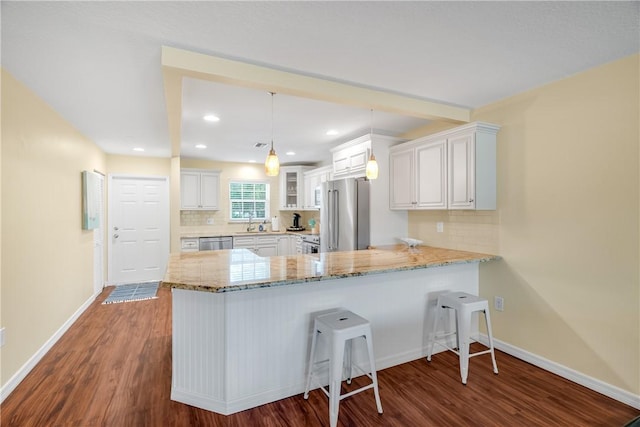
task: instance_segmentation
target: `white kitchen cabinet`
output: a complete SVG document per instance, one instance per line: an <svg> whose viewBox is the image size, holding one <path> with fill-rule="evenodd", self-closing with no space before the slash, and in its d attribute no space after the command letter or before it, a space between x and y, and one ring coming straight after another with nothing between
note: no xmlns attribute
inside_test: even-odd
<svg viewBox="0 0 640 427"><path fill-rule="evenodd" d="M304 172L310 170L312 167L300 166L282 166L280 169L280 210L302 210L304 207Z"/></svg>
<svg viewBox="0 0 640 427"><path fill-rule="evenodd" d="M415 156L415 149L411 148L400 151L390 152L389 158L390 172L390 205L391 209L411 209L415 208L415 174L414 170Z"/></svg>
<svg viewBox="0 0 640 427"><path fill-rule="evenodd" d="M197 238L181 238L181 252L195 252L199 251L199 239Z"/></svg>
<svg viewBox="0 0 640 427"><path fill-rule="evenodd" d="M278 246L277 255L280 256L285 256L290 255L292 254L291 247L291 236L287 235L283 235L278 237Z"/></svg>
<svg viewBox="0 0 640 427"><path fill-rule="evenodd" d="M472 124L458 128L448 136L448 178L447 182L448 192L448 209L455 209L495 210L497 205L496 196L496 135L500 126L485 123L472 123Z"/></svg>
<svg viewBox="0 0 640 427"><path fill-rule="evenodd" d="M239 237L235 236L233 238L233 248L236 249L244 248L245 249L249 249L255 252L255 245L256 243L255 236L243 236Z"/></svg>
<svg viewBox="0 0 640 427"><path fill-rule="evenodd" d="M291 245L290 247L291 255L302 255L302 236L298 235L293 235L291 241Z"/></svg>
<svg viewBox="0 0 640 427"><path fill-rule="evenodd" d="M331 180L333 168L330 164L329 166L317 168L304 172L304 183L305 187L304 196L304 209L320 209L320 185L324 182Z"/></svg>
<svg viewBox="0 0 640 427"><path fill-rule="evenodd" d="M393 147L390 154L391 179L390 205L391 209L460 209L496 210L496 136L499 126L480 122L475 122L466 125L415 140Z"/></svg>
<svg viewBox="0 0 640 427"><path fill-rule="evenodd" d="M236 249L241 248L248 249L260 256L266 257L282 255L289 255L289 236L283 235L265 234L267 235L258 234L254 235L250 235L234 236L233 243L233 248Z"/></svg>
<svg viewBox="0 0 640 427"><path fill-rule="evenodd" d="M181 210L219 210L219 195L220 179L219 181L220 171L190 169L181 169Z"/></svg>
<svg viewBox="0 0 640 427"><path fill-rule="evenodd" d="M335 179L350 177L365 177L366 165L370 155L371 143L371 135L365 135L361 137L340 145L332 149L333 167L333 174Z"/></svg>
<svg viewBox="0 0 640 427"><path fill-rule="evenodd" d="M447 145L446 138L413 145L408 149L390 152L390 174L391 178L390 205L391 209L447 209L447 194L446 189L447 177L446 173Z"/></svg>
<svg viewBox="0 0 640 427"><path fill-rule="evenodd" d="M278 256L278 240L277 236L271 235L262 236L261 234L256 237L256 254L266 257L274 256Z"/></svg>

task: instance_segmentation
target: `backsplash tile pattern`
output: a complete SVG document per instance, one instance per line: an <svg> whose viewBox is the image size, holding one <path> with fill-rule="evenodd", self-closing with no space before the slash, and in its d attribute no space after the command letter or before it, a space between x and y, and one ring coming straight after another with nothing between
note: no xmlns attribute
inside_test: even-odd
<svg viewBox="0 0 640 427"><path fill-rule="evenodd" d="M229 223L227 218L222 211L182 210L180 214L180 224L182 228L181 233L198 231L199 232L203 231L210 232L214 235L244 231L247 227L247 223ZM280 211L276 214L279 219L280 231L286 231L286 228L291 226L293 222L293 211ZM309 229L308 221L312 218L319 222L319 211L298 211L301 215L300 224ZM214 225L206 224L209 218L213 219ZM270 223L267 230L271 231Z"/></svg>
<svg viewBox="0 0 640 427"><path fill-rule="evenodd" d="M500 218L499 211L473 211L453 210L451 211L415 211L409 212L409 237L420 239L427 245L453 249L495 254L499 254L499 228ZM443 222L444 229L442 233L437 233L437 222Z"/></svg>

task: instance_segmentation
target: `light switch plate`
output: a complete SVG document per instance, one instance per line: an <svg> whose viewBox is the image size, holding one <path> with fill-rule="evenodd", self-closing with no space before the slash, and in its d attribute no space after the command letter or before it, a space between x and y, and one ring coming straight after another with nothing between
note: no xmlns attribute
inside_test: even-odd
<svg viewBox="0 0 640 427"><path fill-rule="evenodd" d="M4 346L5 340L5 328L3 327L1 328L0 329L0 347Z"/></svg>
<svg viewBox="0 0 640 427"><path fill-rule="evenodd" d="M442 233L444 230L443 222L437 222L436 226L437 230L438 233Z"/></svg>

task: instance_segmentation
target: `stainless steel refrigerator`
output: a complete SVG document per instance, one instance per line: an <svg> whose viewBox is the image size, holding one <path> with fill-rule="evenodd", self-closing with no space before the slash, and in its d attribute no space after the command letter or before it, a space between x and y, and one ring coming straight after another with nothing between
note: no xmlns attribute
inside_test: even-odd
<svg viewBox="0 0 640 427"><path fill-rule="evenodd" d="M370 182L362 178L348 178L322 183L321 187L320 230L320 252L344 251L366 249L370 244Z"/></svg>

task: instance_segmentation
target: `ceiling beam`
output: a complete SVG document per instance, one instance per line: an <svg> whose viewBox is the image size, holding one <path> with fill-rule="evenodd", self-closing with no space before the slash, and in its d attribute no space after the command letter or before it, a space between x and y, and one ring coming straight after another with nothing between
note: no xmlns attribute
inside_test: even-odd
<svg viewBox="0 0 640 427"><path fill-rule="evenodd" d="M169 126L173 156L179 155L180 147L180 133L182 77L190 77L217 82L301 97L410 116L436 121L463 123L470 121L471 110L464 108L382 91L266 67L165 46L162 46L162 61Z"/></svg>

